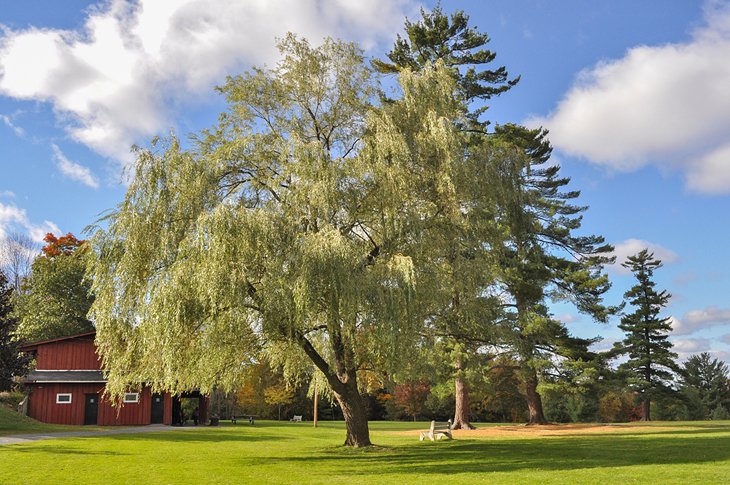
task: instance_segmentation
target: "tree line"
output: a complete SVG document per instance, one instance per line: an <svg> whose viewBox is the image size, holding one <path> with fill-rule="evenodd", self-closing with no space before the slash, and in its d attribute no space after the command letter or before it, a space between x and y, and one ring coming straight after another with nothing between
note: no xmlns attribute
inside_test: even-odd
<svg viewBox="0 0 730 485"><path fill-rule="evenodd" d="M651 402L676 392L672 377L680 371L668 340L669 320L659 316L670 295L654 289L653 272L662 264L645 250L625 262L638 281L624 297L632 311L602 301L610 283L603 267L613 262L612 247L599 235L579 235L585 207L577 203L580 194L552 161L547 131L513 124L492 125L486 118L489 101L517 84L504 67L490 68L496 54L485 47L490 37L469 24L465 12L446 14L438 7L410 23L385 58L368 62L357 45L327 38L318 48L291 34L278 41L281 58L274 68L254 68L240 76L230 76L218 90L229 104L215 125L191 136L187 147L173 134L135 149L134 177L122 202L91 228L91 239L36 258L26 287L54 289L54 271L67 272L75 287L66 301L46 307L47 298L21 286L14 312L22 329L42 328L50 319L69 329L97 328L97 343L109 381L106 390L115 397L144 381L156 391L242 392L252 371L263 363L279 372L282 380L258 391L277 407L295 396L286 387L318 384L346 420L346 445L369 446L368 418L397 414L423 415L428 399L431 415L448 410L456 428L470 428L474 415L527 420L531 425L556 420L554 395L561 395L568 416L589 416L578 407L621 408L630 401L642 403L640 418L650 419ZM599 323L619 313L626 338L606 354L590 350L593 340L577 338L550 311L550 302L567 301ZM727 367L705 355L703 362L724 375L725 397L694 396L714 410L727 405ZM579 404L592 388L600 403ZM609 362L622 355L628 358L615 370ZM382 80L397 80L398 85L385 88ZM438 404L447 395L454 406Z"/></svg>

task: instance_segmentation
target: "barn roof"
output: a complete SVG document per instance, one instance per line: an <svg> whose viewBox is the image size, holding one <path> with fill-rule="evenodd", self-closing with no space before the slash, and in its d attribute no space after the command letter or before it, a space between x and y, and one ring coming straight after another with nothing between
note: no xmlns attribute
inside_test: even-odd
<svg viewBox="0 0 730 485"><path fill-rule="evenodd" d="M35 370L28 373L22 381L26 383L103 383L107 382L103 375L102 371L98 370Z"/></svg>
<svg viewBox="0 0 730 485"><path fill-rule="evenodd" d="M94 331L68 336L45 340L41 341L33 342L26 344L20 347L21 351L27 352L36 350L38 346L57 342L66 340L79 339L84 339L93 338L96 333L95 329Z"/></svg>

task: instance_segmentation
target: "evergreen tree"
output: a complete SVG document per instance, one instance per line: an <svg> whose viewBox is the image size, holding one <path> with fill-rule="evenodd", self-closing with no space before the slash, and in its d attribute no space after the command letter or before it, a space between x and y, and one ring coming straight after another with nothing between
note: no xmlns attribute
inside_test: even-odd
<svg viewBox="0 0 730 485"><path fill-rule="evenodd" d="M499 182L499 221L505 229L505 237L495 242L494 250L499 256L501 272L499 278L505 290L504 300L512 315L507 324L504 337L511 346L522 365L522 372L528 404L530 425L546 423L538 387L540 374L559 362L571 366L584 365L596 356L587 350L592 340L572 337L563 323L554 319L548 312L547 301L568 300L580 311L599 321L605 321L614 310L602 304L602 296L611 286L602 270L604 265L613 261L609 254L612 249L600 235L579 236L574 233L581 227L583 213L588 208L571 203L580 195L580 191L564 191L571 179L560 176L560 166L547 164L552 153L545 129L530 130L521 126L508 124L496 128L494 142L509 143L513 148L511 156L502 157L496 171Z"/></svg>
<svg viewBox="0 0 730 485"><path fill-rule="evenodd" d="M638 283L624 294L626 301L636 309L633 313L624 313L618 327L626 333L626 339L614 345L613 355L628 355L628 361L620 365L619 369L629 371L629 383L632 389L638 392L643 412L642 420L647 421L651 420L651 402L654 398L674 393L671 385L674 379L673 371L677 370L676 360L677 354L671 351L673 344L667 339L672 329L669 316L662 319L659 315L672 296L664 290L658 291L653 280L654 271L662 267L662 262L646 249L630 257L622 265L633 273Z"/></svg>
<svg viewBox="0 0 730 485"><path fill-rule="evenodd" d="M0 269L0 391L4 391L9 390L12 385L12 377L23 373L28 360L22 356L19 351L17 342L14 338L14 333L17 326L17 321L11 316L12 305L11 300L11 296L14 291L4 273Z"/></svg>
<svg viewBox="0 0 730 485"><path fill-rule="evenodd" d="M497 58L495 53L485 48L490 40L488 34L468 25L469 16L460 10L453 12L449 18L438 5L430 12L421 9L421 18L417 22L405 21L406 39L398 35L394 47L387 55L389 62L382 60L372 61L376 70L385 73L396 73L404 69L418 71L440 59L457 80L458 93L468 104L476 101L483 102L508 90L519 82L519 77L509 80L509 75L504 65L492 70L485 67ZM489 108L483 103L467 113L470 129L480 132L485 132L488 121L479 121L480 116Z"/></svg>
<svg viewBox="0 0 730 485"><path fill-rule="evenodd" d="M711 357L709 353L704 352L688 358L679 374L680 391L692 401L695 396L698 409L692 410L698 413L698 419L709 419L714 411L719 407L727 407L730 402L730 370L727 364L717 359Z"/></svg>
<svg viewBox="0 0 730 485"><path fill-rule="evenodd" d="M498 158L503 147L496 145L482 146L488 122L478 120L487 108L484 102L510 89L519 79L510 80L505 66L492 70L487 68L497 55L485 48L490 36L468 25L469 16L460 10L448 15L438 6L429 12L421 9L421 19L416 22L405 21L406 39L399 35L393 48L387 55L389 61L377 60L372 63L378 71L385 73L401 72L405 69L418 72L438 63L445 65L456 84L456 96L466 104L463 115L452 119L455 127L464 133L474 133L473 138L458 138L461 145L459 158L448 162L454 165L453 176L448 180L454 189L449 192L429 192L426 196L436 196L427 202L439 208L427 235L429 253L424 255L425 265L415 265L424 269L419 278L430 290L420 293L425 297L419 306L425 309L426 319L433 324L432 335L441 341L437 347L451 363L455 400L454 429L470 428L470 396L468 375L474 373L472 360L488 344L495 343L492 328L500 307L496 295L488 290L494 284L496 269L490 241L499 235L500 229L494 222L496 218L496 200L490 179L493 175L491 159Z"/></svg>
<svg viewBox="0 0 730 485"><path fill-rule="evenodd" d="M549 353L586 357L589 341L571 338L562 324L549 318L543 301L546 295L574 300L580 310L604 321L609 310L601 304L601 296L609 287L607 278L600 273L601 265L611 260L604 255L612 249L598 236L576 237L572 233L580 227L581 213L586 209L566 203L578 196L578 192L560 193L569 180L558 176L558 166L543 168L552 151L544 130L531 130L515 125L497 126L494 133L486 133L487 122L478 120L488 107L483 102L510 89L520 78L509 80L505 66L490 71L486 66L495 59L495 53L483 48L489 42L489 36L468 25L468 15L456 10L449 18L438 5L432 12L421 11L422 20L406 23L407 39L399 37L388 56L390 62L374 61L375 67L382 72L393 72L403 69L419 70L440 59L448 67L457 84L459 94L466 103L480 102L465 114L466 122L456 125L470 134L461 164L484 187L480 197L458 202L459 209L469 220L469 228L480 227L481 232L463 231L457 225L440 229L441 238L450 237L439 260L448 263L441 266L441 288L447 296L436 309L433 320L439 333L452 341L456 404L455 427L468 427L468 384L464 378L471 356L482 345L496 342L495 322L505 320L496 301L498 281L507 286L507 293L520 302L518 315L509 331L501 333L522 357L531 423L544 422L537 386L537 370L550 361L540 349L549 349ZM452 274L471 275L470 271L482 274L479 278L452 278ZM473 254L461 266L454 254ZM462 299L469 294L478 305L463 305ZM540 336L533 338L528 330L540 327ZM478 206L481 211L466 215L467 211ZM516 280L530 281L529 289ZM478 248L459 252L453 248ZM469 192L456 190L460 197ZM487 222L475 223L482 216Z"/></svg>

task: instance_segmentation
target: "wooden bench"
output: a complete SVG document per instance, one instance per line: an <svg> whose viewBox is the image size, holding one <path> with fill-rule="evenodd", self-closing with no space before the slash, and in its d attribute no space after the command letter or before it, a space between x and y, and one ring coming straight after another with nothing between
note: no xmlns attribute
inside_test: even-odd
<svg viewBox="0 0 730 485"><path fill-rule="evenodd" d="M231 420L232 424L236 424L238 419L248 419L250 425L254 425L255 424L255 420L254 418L258 416L254 415L239 415L237 416L235 415L231 417Z"/></svg>
<svg viewBox="0 0 730 485"><path fill-rule="evenodd" d="M428 438L432 441L439 440L443 438L453 439L452 434L452 421L448 419L448 422L444 423L437 423L436 421L432 421L429 431L424 431L420 433L420 442L427 438Z"/></svg>
<svg viewBox="0 0 730 485"><path fill-rule="evenodd" d="M295 422L302 422L302 416L300 415L294 415L290 420L290 421Z"/></svg>

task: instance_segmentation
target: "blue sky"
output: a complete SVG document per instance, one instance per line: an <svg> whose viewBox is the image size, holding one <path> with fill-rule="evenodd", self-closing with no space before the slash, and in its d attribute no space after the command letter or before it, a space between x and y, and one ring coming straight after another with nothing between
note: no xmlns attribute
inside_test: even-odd
<svg viewBox="0 0 730 485"><path fill-rule="evenodd" d="M675 319L674 343L681 356L707 350L730 363L730 263L727 256L730 174L730 1L613 0L608 2L517 0L442 1L445 11L462 8L470 15L472 24L489 33L498 64L523 77L517 87L493 101L487 117L497 123L518 122L550 128L556 159L582 192L581 203L589 206L584 231L604 235L622 258L647 246L667 264L657 274L658 285L675 295L666 313ZM17 231L39 239L47 232L76 234L123 198L122 168L132 159L128 148L172 129L184 134L210 125L224 105L211 88L228 74L241 72L250 65L276 62L273 39L290 30L316 41L327 34L360 42L374 58L388 50L406 15L415 20L420 4L410 0L283 0L267 2L213 0L106 2L35 0L31 2L0 0L0 238ZM615 325L597 325L565 304L553 309L580 336L605 336L604 348L621 335ZM633 281L616 266L609 269L614 286L607 299L614 304Z"/></svg>

